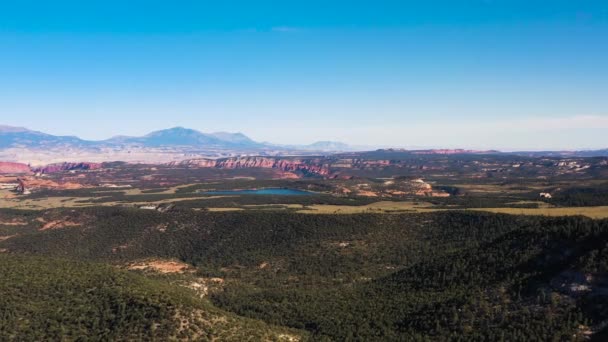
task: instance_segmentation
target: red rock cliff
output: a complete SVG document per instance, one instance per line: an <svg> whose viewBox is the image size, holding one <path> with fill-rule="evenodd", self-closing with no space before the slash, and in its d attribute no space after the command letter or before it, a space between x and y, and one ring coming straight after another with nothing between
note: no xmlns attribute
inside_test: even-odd
<svg viewBox="0 0 608 342"><path fill-rule="evenodd" d="M0 174L27 174L31 173L30 167L26 164L10 162L0 162Z"/></svg>
<svg viewBox="0 0 608 342"><path fill-rule="evenodd" d="M51 173L74 170L93 170L101 168L101 163L89 163L85 162L75 163L65 162L63 163L50 164L43 167L33 169L36 172Z"/></svg>

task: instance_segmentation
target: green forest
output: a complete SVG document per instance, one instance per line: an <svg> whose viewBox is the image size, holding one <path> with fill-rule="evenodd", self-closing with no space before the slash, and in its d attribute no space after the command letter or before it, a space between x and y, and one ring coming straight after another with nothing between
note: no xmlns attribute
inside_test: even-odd
<svg viewBox="0 0 608 342"><path fill-rule="evenodd" d="M272 211L210 212L179 209L161 212L123 208L97 207L78 209L58 209L43 211L2 210L3 221L17 219L27 223L21 226L2 226L0 233L17 235L0 243L3 252L2 279L12 279L2 285L4 315L4 337L49 321L22 321L33 312L41 312L35 317L55 317L52 329L34 329L58 336L76 337L85 332L109 338L166 338L195 332L181 331L172 319L181 306L209 312L221 312L252 323L259 337L280 326L307 340L428 340L581 341L592 332L597 339L608 320L608 220L594 220L581 217L534 217L478 213L452 212L409 214L312 215ZM194 274L158 276L148 272L122 271L122 265L147 258L174 259L192 265ZM177 284L187 277L222 278L224 284L213 289L203 301ZM42 220L79 221L79 225L41 231ZM99 320L83 327L79 317L93 314ZM61 308L70 312L69 318L57 312ZM125 317L121 308L126 302L129 309Z"/></svg>
<svg viewBox="0 0 608 342"><path fill-rule="evenodd" d="M0 255L0 332L0 341L133 341L193 340L210 341L216 339L235 341L281 340L280 335L301 336L298 332L269 326L261 322L243 318L216 308L208 302L197 297L192 291L162 279L151 279L142 275L120 270L115 267L98 263L72 261L63 259L8 255Z"/></svg>

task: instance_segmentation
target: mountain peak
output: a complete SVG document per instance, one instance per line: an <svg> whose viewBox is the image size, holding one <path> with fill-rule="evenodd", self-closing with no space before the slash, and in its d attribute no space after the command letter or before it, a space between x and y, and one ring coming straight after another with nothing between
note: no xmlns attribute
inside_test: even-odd
<svg viewBox="0 0 608 342"><path fill-rule="evenodd" d="M215 137L223 141L231 143L242 144L255 144L255 142L251 139L242 133L240 132L233 133L227 132L215 132L210 134L210 135Z"/></svg>
<svg viewBox="0 0 608 342"><path fill-rule="evenodd" d="M177 134L204 134L196 130L178 126L170 128L154 131L144 136L151 136L164 135Z"/></svg>
<svg viewBox="0 0 608 342"><path fill-rule="evenodd" d="M341 151L350 150L351 148L350 146L344 143L335 141L318 141L306 146L307 149L310 149L326 151Z"/></svg>
<svg viewBox="0 0 608 342"><path fill-rule="evenodd" d="M0 125L0 132L3 133L14 133L25 132L29 132L31 131L26 128L22 127L11 126L7 125Z"/></svg>

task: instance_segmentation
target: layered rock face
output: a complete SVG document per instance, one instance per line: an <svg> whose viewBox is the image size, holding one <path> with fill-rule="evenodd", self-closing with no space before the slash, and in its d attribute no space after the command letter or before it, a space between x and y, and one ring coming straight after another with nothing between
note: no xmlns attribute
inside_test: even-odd
<svg viewBox="0 0 608 342"><path fill-rule="evenodd" d="M30 167L26 164L10 162L0 162L0 174L27 174L31 173Z"/></svg>
<svg viewBox="0 0 608 342"><path fill-rule="evenodd" d="M100 163L89 163L85 162L75 163L66 162L64 163L59 163L46 165L46 166L33 169L33 171L37 172L46 173L53 173L66 171L77 170L93 170L101 168L102 164Z"/></svg>
<svg viewBox="0 0 608 342"><path fill-rule="evenodd" d="M294 159L288 158L254 157L235 157L233 158L226 158L214 160L212 159L194 159L177 162L172 162L167 165L172 166L207 168L230 169L259 168L269 168L283 171L292 172L296 171L321 175L329 175L329 164L323 163L323 159L315 158Z"/></svg>

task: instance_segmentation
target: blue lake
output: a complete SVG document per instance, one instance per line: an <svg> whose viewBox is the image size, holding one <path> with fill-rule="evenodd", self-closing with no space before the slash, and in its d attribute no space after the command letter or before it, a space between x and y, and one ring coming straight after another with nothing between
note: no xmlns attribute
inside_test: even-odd
<svg viewBox="0 0 608 342"><path fill-rule="evenodd" d="M290 196L311 195L314 193L310 192L301 190L284 188L266 188L264 189L242 190L233 190L211 191L200 191L199 194L210 195L278 195Z"/></svg>

